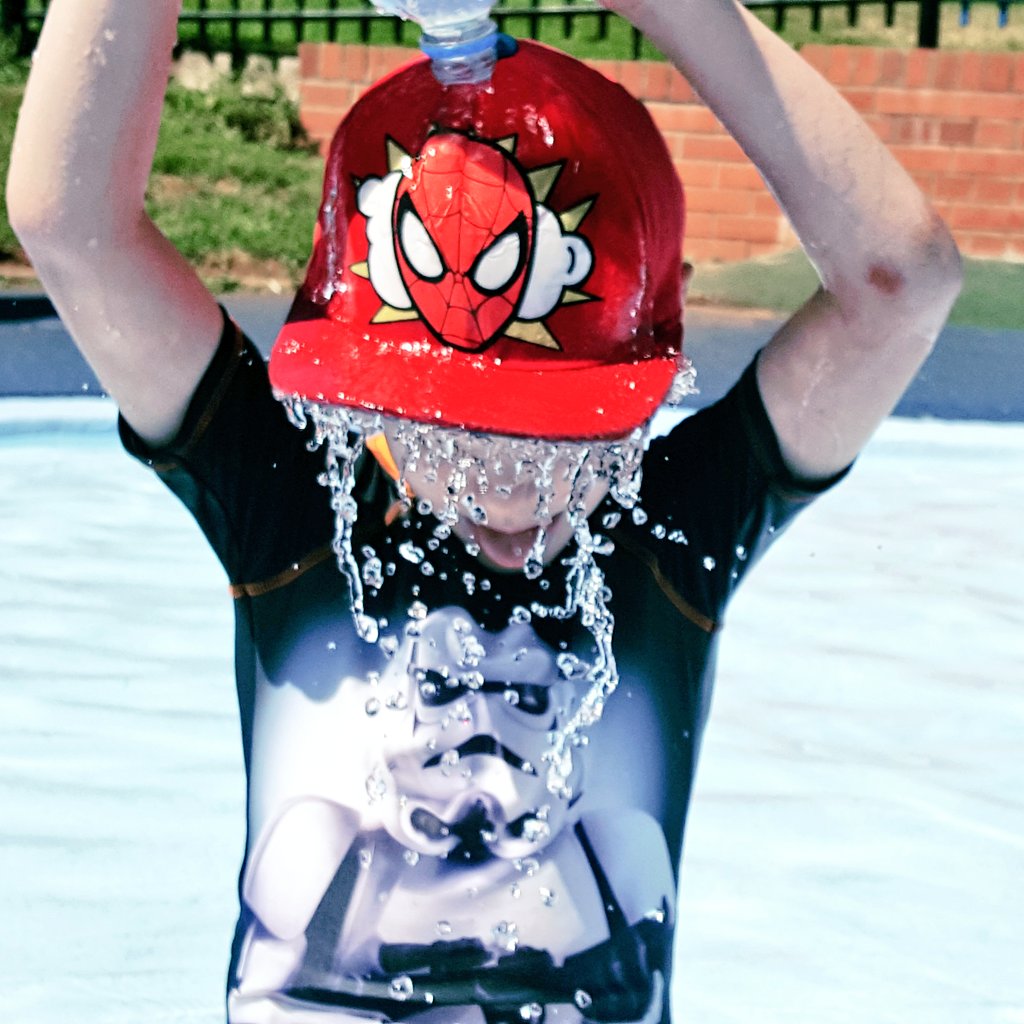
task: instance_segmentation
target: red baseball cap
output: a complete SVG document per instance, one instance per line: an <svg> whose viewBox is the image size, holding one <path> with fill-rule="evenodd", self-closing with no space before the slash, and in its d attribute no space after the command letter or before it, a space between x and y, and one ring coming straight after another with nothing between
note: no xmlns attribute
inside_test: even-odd
<svg viewBox="0 0 1024 1024"><path fill-rule="evenodd" d="M681 186L663 140L644 107L619 86L573 58L535 43L519 42L513 54L498 60L489 84L442 87L421 58L372 86L342 121L328 153L324 197L306 277L272 352L269 377L279 397L358 408L473 431L559 440L619 439L648 420L665 398L682 359L681 280L684 206Z"/></svg>

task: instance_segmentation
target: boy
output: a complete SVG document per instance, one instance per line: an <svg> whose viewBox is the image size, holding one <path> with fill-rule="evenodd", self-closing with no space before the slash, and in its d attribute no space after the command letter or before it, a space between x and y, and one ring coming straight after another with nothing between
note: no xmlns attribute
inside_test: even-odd
<svg viewBox="0 0 1024 1024"><path fill-rule="evenodd" d="M378 83L347 117L332 147L314 257L268 371L142 210L178 3L53 0L26 97L8 188L11 219L74 337L121 408L123 439L189 505L227 569L236 601L238 687L249 788L248 835L227 1000L232 1024L278 1021L667 1021L676 882L686 807L707 709L722 612L740 577L798 510L840 476L926 356L959 287L958 258L949 236L912 183L837 95L757 21L727 0L641 0L622 9L684 73L757 164L819 270L823 287L771 340L727 397L652 444L638 476L643 424L686 374L680 350L682 198L664 147L637 104L582 66L534 45L504 46L489 89L442 90L423 62ZM272 391L312 422L327 459L286 421Z"/></svg>

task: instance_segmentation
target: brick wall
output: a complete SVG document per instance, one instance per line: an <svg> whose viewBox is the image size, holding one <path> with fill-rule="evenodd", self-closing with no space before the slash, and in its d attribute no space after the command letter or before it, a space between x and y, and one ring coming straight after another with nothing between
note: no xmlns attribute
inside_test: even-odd
<svg viewBox="0 0 1024 1024"><path fill-rule="evenodd" d="M912 175L950 225L963 251L970 255L1024 260L1024 54L898 50L886 48L808 45L801 54L841 91ZM644 101L661 130L686 189L688 206L687 257L697 261L727 261L784 251L797 244L794 235L751 163L674 69L664 63L595 61L590 64ZM300 49L301 119L312 136L326 145L341 116L368 84L411 58L409 49L308 43Z"/></svg>

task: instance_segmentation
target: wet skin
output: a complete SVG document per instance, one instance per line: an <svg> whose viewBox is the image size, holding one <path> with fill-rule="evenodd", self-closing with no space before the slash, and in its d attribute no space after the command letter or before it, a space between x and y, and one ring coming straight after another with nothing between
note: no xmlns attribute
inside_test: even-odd
<svg viewBox="0 0 1024 1024"><path fill-rule="evenodd" d="M546 533L544 561L550 563L574 536L569 511L577 462L568 452L558 456L552 472L551 495L546 515L538 515L539 484L533 472L528 469L517 476L508 459L497 466L484 455L490 448L485 440L474 447L472 434L466 433L467 447L475 462L466 472L466 483L458 498L459 518L452 530L465 544L479 546L479 558L490 568L500 571L521 571L542 527ZM410 467L409 452L398 436L399 425L386 419L384 429L392 454L402 471L405 482L417 498L428 500L434 509L444 509L448 497L447 482L455 469L450 462L437 462L436 470L428 469L423 458ZM579 471L586 485L584 501L587 516L593 511L608 492L609 482L598 470L603 445L596 443ZM467 497L486 513L486 523L478 523L469 516Z"/></svg>

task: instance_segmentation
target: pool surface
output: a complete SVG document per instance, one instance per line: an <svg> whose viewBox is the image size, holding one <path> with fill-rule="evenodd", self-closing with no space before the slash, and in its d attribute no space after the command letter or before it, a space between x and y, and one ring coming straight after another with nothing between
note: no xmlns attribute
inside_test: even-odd
<svg viewBox="0 0 1024 1024"><path fill-rule="evenodd" d="M717 693L688 832L674 989L677 1020L711 1024L1024 1024L1024 752L1024 544L1019 526L1024 499L1024 426L892 420L884 425L847 482L812 508L767 557L733 605L724 637ZM0 808L0 907L0 1002L3 1019L21 1024L219 1022L243 836L243 777L233 692L231 607L223 574L185 512L151 475L120 453L107 400L9 399L0 403Z"/></svg>

